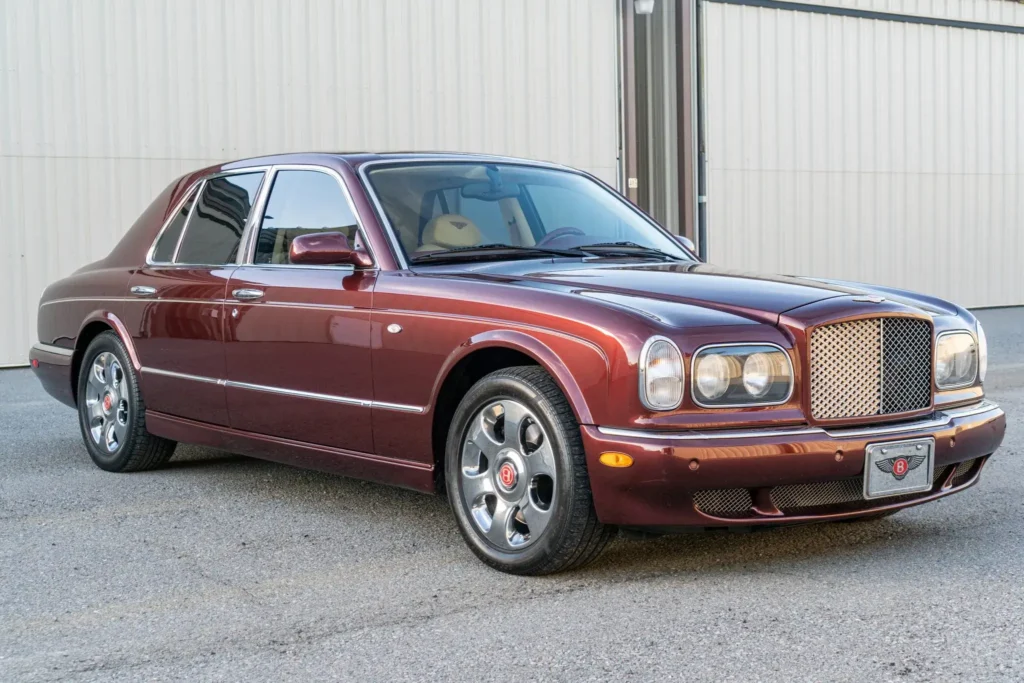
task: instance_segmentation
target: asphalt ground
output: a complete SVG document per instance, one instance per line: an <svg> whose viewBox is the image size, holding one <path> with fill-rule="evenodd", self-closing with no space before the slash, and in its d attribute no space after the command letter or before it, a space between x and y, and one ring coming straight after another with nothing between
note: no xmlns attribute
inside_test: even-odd
<svg viewBox="0 0 1024 683"><path fill-rule="evenodd" d="M700 533L652 539L617 538L597 563L581 571L538 579L512 577L487 569L465 548L443 499L182 445L169 468L124 476L101 471L87 458L73 411L48 398L27 369L0 372L0 681L323 680L503 680L874 681L1024 681L1024 380L1024 310L982 312L992 345L991 396L1005 407L1010 423L1003 447L990 462L979 485L961 494L870 523L817 525L752 533Z"/></svg>

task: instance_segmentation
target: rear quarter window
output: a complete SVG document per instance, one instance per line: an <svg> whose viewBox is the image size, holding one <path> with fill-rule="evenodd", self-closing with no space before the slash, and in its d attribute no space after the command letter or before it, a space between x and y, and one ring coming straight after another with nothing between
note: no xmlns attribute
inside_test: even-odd
<svg viewBox="0 0 1024 683"><path fill-rule="evenodd" d="M233 263L236 259L245 225L256 198L264 173L260 172L239 173L211 178L205 184L195 208L188 222L175 262L180 264L217 265Z"/></svg>

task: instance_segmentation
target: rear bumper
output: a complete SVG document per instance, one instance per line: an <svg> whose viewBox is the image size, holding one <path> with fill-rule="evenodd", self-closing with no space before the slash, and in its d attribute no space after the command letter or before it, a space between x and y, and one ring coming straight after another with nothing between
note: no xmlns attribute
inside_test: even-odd
<svg viewBox="0 0 1024 683"><path fill-rule="evenodd" d="M72 382L73 360L74 350L42 343L32 346L29 355L31 366L44 388L49 394L70 407L76 407L76 399L74 395Z"/></svg>
<svg viewBox="0 0 1024 683"><path fill-rule="evenodd" d="M940 412L912 422L842 430L811 427L711 432L653 432L584 426L582 432L597 515L605 523L642 528L750 526L819 521L854 517L915 505L963 490L976 483L986 459L1000 446L1005 432L1005 414L996 404L986 401L971 406ZM854 492L863 476L866 445L930 436L935 439L935 481L930 491L892 498L865 500ZM607 467L598 461L600 454L610 451L625 453L633 458L633 465L626 468Z"/></svg>

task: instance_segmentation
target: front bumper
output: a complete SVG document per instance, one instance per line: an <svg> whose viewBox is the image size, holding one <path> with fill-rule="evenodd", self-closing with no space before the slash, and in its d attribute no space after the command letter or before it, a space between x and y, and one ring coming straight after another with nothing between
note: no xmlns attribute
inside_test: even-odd
<svg viewBox="0 0 1024 683"><path fill-rule="evenodd" d="M978 404L939 412L911 422L845 429L807 427L709 432L654 432L585 426L581 428L597 515L604 523L641 528L752 526L849 518L915 505L968 488L977 481L986 460L1001 444L1005 431L1005 414L996 404L984 400ZM935 439L935 476L931 491L897 497L868 500L857 494L863 475L866 447L871 444L930 436ZM602 465L598 459L604 452L621 452L633 457L633 465L624 469Z"/></svg>

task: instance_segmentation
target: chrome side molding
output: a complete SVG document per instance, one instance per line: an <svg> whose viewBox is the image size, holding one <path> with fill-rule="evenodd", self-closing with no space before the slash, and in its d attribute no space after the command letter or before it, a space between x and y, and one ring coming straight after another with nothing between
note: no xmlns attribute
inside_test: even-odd
<svg viewBox="0 0 1024 683"><path fill-rule="evenodd" d="M274 394L370 408L375 408L417 414L421 414L426 411L426 407L355 398L343 396L296 390L278 387L194 375L148 367L142 367L143 374L150 374L197 382L218 384L222 386Z"/></svg>
<svg viewBox="0 0 1024 683"><path fill-rule="evenodd" d="M74 350L48 344L40 343L34 344L34 348L40 351L60 356L69 357L74 356Z"/></svg>

